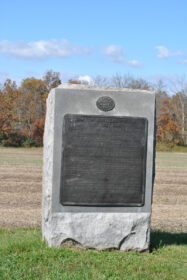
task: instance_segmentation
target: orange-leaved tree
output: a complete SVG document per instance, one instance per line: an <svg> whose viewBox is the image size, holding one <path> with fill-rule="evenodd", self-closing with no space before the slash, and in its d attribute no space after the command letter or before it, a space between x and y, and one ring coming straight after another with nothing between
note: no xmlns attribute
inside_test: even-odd
<svg viewBox="0 0 187 280"><path fill-rule="evenodd" d="M177 123L175 119L175 115L173 110L173 106L169 97L165 97L167 98L163 98L162 102L162 106L160 107L160 111L158 116L157 117L157 133L156 135L157 141L162 141L167 143L172 142L176 142L178 138L179 130Z"/></svg>
<svg viewBox="0 0 187 280"><path fill-rule="evenodd" d="M36 119L36 120L33 125L31 129L31 137L35 140L36 144L40 145L40 147L43 143L43 138L44 128L45 120L45 116L44 116L40 119Z"/></svg>
<svg viewBox="0 0 187 280"><path fill-rule="evenodd" d="M41 119L45 114L45 106L47 94L46 84L43 80L32 78L28 78L24 80L23 81L19 90L18 106L21 118L22 128L23 129L27 130L28 136L31 137L31 129L33 125L37 119Z"/></svg>

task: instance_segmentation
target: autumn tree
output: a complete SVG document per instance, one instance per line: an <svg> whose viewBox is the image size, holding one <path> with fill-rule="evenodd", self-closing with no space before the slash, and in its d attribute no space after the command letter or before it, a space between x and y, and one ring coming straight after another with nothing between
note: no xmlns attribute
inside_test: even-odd
<svg viewBox="0 0 187 280"><path fill-rule="evenodd" d="M177 77L174 79L170 80L170 86L171 90L174 94L172 100L173 105L174 109L177 119L178 127L179 125L181 135L184 141L185 127L185 120L187 117L187 108L186 104L187 94L187 80L185 76L180 76L182 77Z"/></svg>
<svg viewBox="0 0 187 280"><path fill-rule="evenodd" d="M26 138L32 141L32 137L37 143L42 144L42 140L44 127L44 123L46 107L46 99L48 94L51 89L58 86L61 82L60 77L60 73L51 71L47 71L43 79L27 78L23 80L19 88L17 86L15 82L8 79L5 82L0 88L0 143L4 145L12 145L17 146L22 145Z"/></svg>
<svg viewBox="0 0 187 280"><path fill-rule="evenodd" d="M16 129L16 124L18 120L17 115L17 104L18 92L17 87L15 82L10 80L11 79L7 79L3 85L1 90L0 93L0 128L1 134L5 134L15 129Z"/></svg>
<svg viewBox="0 0 187 280"><path fill-rule="evenodd" d="M122 88L127 88L138 89L147 90L151 89L151 87L150 85L145 79L141 78L135 79L133 76L129 75L123 75L123 76L117 73L117 74L113 76L113 83L115 87Z"/></svg>
<svg viewBox="0 0 187 280"><path fill-rule="evenodd" d="M183 139L184 141L185 129L187 130L185 121L187 120L187 96L184 94L180 92L179 92L172 96L172 102L174 111L176 116L176 120L178 127L179 127L181 136Z"/></svg>
<svg viewBox="0 0 187 280"><path fill-rule="evenodd" d="M44 83L45 81L47 91L50 92L51 89L56 87L61 84L60 73L58 72L54 72L51 70L50 70L46 72L43 78Z"/></svg>
<svg viewBox="0 0 187 280"><path fill-rule="evenodd" d="M156 103L156 113L157 119L159 119L161 114L163 114L162 109L163 109L165 100L169 100L170 96L169 98L168 94L166 90L166 87L163 81L163 80L160 79L160 80L155 83L154 86L155 95Z"/></svg>
<svg viewBox="0 0 187 280"><path fill-rule="evenodd" d="M43 140L44 128L45 120L45 116L44 116L40 119L36 119L36 120L32 126L31 131L31 137L35 140L36 144L41 145L43 144Z"/></svg>
<svg viewBox="0 0 187 280"><path fill-rule="evenodd" d="M167 97L162 100L162 107L160 108L160 112L158 116L157 117L157 133L156 135L157 141L162 141L166 143L173 142L177 143L178 137L179 129L177 125L175 115L173 111L173 106L169 97Z"/></svg>
<svg viewBox="0 0 187 280"><path fill-rule="evenodd" d="M45 106L47 94L46 84L45 81L38 79L32 78L28 78L23 80L21 85L19 89L18 108L22 126L22 129L26 129L29 137L31 136L31 128L34 123L37 119L41 119L45 114Z"/></svg>
<svg viewBox="0 0 187 280"><path fill-rule="evenodd" d="M26 137L24 131L20 130L19 127L19 121L18 108L17 104L19 93L17 86L15 82L10 80L11 79L7 79L3 85L0 92L0 139L1 143L5 146L20 146Z"/></svg>
<svg viewBox="0 0 187 280"><path fill-rule="evenodd" d="M46 99L48 94L51 89L58 86L61 82L59 72L54 72L51 70L46 72L43 79L30 78L24 79L18 88L14 81L7 79L3 85L0 85L0 143L4 145L20 146L28 140L28 143L34 143L38 145L42 145L43 139L44 124L46 107ZM183 135L184 131L185 116L187 108L187 83L180 84L180 86L172 97L168 95L165 87L162 81L159 81L155 87L156 93L157 125L157 141L163 141L168 142L173 141L177 142L180 134ZM151 89L152 87L145 79L136 79L129 75L122 76L117 74L113 77L96 76L94 85L105 86L123 87L136 89ZM68 81L71 84L80 84L81 82L73 79Z"/></svg>
<svg viewBox="0 0 187 280"><path fill-rule="evenodd" d="M113 86L112 82L112 78L111 80L110 78L105 76L97 75L93 80L94 85L100 87L111 87Z"/></svg>

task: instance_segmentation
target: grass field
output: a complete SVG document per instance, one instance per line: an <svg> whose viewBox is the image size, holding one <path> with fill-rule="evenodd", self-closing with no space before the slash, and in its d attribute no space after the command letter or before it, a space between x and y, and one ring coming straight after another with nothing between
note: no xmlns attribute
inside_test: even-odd
<svg viewBox="0 0 187 280"><path fill-rule="evenodd" d="M16 229L12 230L0 230L0 280L7 280L11 279L20 280L29 280L33 279L52 280L89 280L93 279L104 280L140 280L144 279L163 280L182 280L186 279L187 273L187 268L185 265L187 250L185 244L187 240L185 234L170 234L158 232L152 232L151 236L152 244L152 253L121 252L115 251L110 252L106 251L99 252L92 250L85 251L69 249L64 249L48 248L41 240L41 233L39 229Z"/></svg>
<svg viewBox="0 0 187 280"><path fill-rule="evenodd" d="M121 280L131 279L135 280L142 279L187 279L187 268L185 265L185 260L187 262L187 163L187 153L158 152L156 159L156 176L154 189L152 221L151 244L152 251L151 254L130 252L123 253L115 251L111 252L106 251L100 252L92 250L88 251L48 248L41 240L41 233L40 229L41 219L41 192L42 170L42 148L26 149L0 148L0 255L0 279L5 280L13 279L17 280L26 279L63 279L67 280L72 279L81 280L94 279Z"/></svg>

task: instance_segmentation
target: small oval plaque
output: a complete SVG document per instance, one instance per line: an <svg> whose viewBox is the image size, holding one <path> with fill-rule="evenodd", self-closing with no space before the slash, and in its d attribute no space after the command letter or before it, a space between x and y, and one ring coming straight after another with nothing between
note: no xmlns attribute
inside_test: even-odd
<svg viewBox="0 0 187 280"><path fill-rule="evenodd" d="M113 110L115 106L115 102L114 101L111 97L107 96L103 96L99 98L96 103L97 107L102 111L106 111L105 112Z"/></svg>

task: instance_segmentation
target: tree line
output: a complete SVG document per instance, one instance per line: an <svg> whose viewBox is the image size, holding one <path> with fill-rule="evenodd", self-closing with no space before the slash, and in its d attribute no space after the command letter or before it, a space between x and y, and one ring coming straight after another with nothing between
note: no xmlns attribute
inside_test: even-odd
<svg viewBox="0 0 187 280"><path fill-rule="evenodd" d="M41 146L43 142L43 137L45 118L46 104L46 100L47 96L51 89L58 86L61 82L60 77L60 73L56 72L48 71L42 79L30 78L24 79L19 87L17 86L15 81L11 81L10 79L7 79L0 89L0 144L4 146Z"/></svg>
<svg viewBox="0 0 187 280"><path fill-rule="evenodd" d="M45 120L46 104L46 99L51 89L56 87L61 84L60 73L51 70L46 72L42 79L37 79L33 77L24 79L18 87L15 81L8 79L0 87L0 145L7 146L42 146L43 142L43 136ZM172 145L178 144L182 145L185 144L185 140L187 128L187 84L184 80L177 81L172 95L169 95L165 88L164 84L161 80L154 86L144 79L136 79L129 75L122 76L117 74L111 78L100 76L94 77L94 86L109 86L113 87L138 89L149 90L154 90L156 94L156 121L157 125L156 138L157 142L160 142ZM69 83L78 84L82 82L75 80L69 80Z"/></svg>

